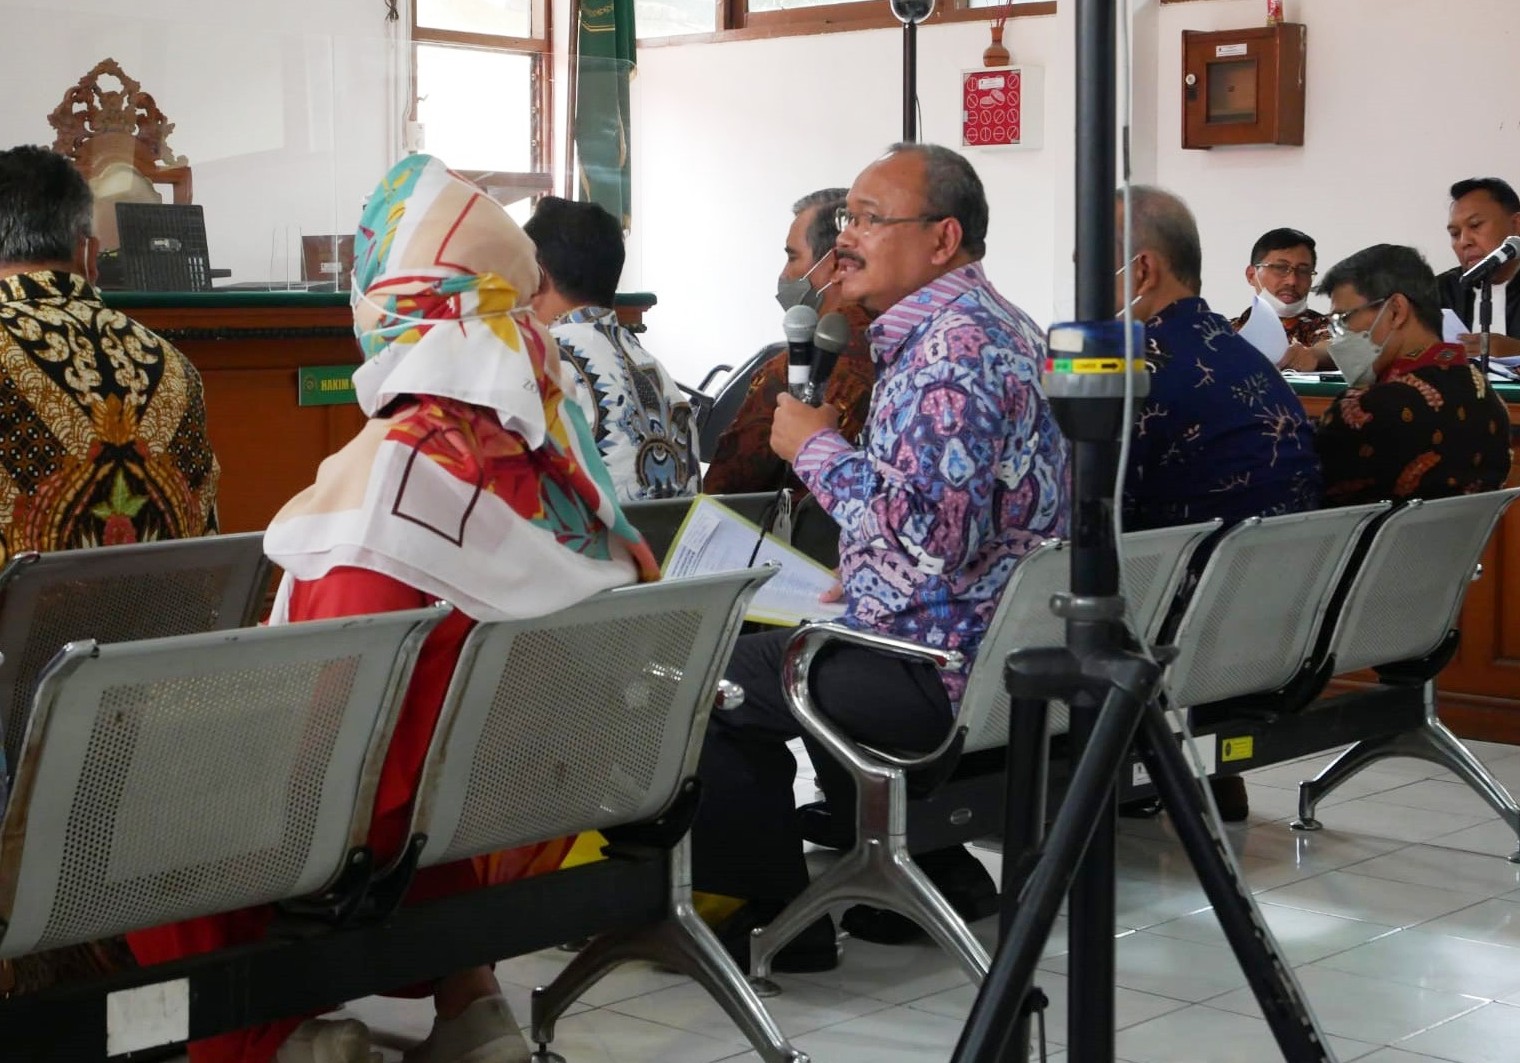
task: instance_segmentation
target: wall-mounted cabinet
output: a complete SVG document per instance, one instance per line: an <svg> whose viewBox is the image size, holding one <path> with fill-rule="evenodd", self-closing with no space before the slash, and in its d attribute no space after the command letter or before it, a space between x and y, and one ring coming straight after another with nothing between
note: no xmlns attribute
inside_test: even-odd
<svg viewBox="0 0 1520 1063"><path fill-rule="evenodd" d="M1200 149L1218 146L1256 144L1302 145L1304 129L1306 28L1303 24L1289 23L1231 31L1183 31L1183 147Z"/></svg>

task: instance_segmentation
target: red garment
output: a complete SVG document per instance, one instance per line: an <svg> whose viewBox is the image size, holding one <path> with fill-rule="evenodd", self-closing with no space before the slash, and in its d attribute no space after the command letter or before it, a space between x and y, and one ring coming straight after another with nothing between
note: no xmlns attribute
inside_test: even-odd
<svg viewBox="0 0 1520 1063"><path fill-rule="evenodd" d="M1429 367L1459 367L1468 365L1465 349L1461 344L1441 342L1420 351L1403 355L1395 359L1378 378L1378 382L1386 382L1413 373L1417 370Z"/></svg>
<svg viewBox="0 0 1520 1063"><path fill-rule="evenodd" d="M456 610L434 629L423 646L381 772L368 839L380 867L398 855L406 839L417 782L461 647L475 622ZM289 619L299 621L411 609L431 604L424 594L383 574L344 566L316 581L293 581ZM558 868L574 839L560 839L418 871L406 901L415 903L514 880ZM140 964L158 963L261 939L273 913L270 907L263 906L196 919L127 935L128 943ZM291 1032L310 1015L302 1015L192 1043L189 1048L190 1063L268 1063ZM405 995L429 995L430 987L419 987Z"/></svg>

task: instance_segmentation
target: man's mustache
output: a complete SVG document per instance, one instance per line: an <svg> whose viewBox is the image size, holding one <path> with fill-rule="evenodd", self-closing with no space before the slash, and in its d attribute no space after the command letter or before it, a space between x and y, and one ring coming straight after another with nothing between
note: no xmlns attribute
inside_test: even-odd
<svg viewBox="0 0 1520 1063"><path fill-rule="evenodd" d="M859 256L851 252L836 250L836 263L842 263L847 261L855 263L858 266L864 267L864 260Z"/></svg>

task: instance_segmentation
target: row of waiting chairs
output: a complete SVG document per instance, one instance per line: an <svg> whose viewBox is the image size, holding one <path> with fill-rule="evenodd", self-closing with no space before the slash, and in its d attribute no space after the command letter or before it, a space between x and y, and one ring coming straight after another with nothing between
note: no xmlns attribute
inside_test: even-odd
<svg viewBox="0 0 1520 1063"><path fill-rule="evenodd" d="M1231 765L1237 771L1355 741L1335 763L1301 788L1299 829L1315 829L1314 806L1335 786L1381 756L1415 755L1441 763L1469 783L1520 836L1520 807L1436 717L1434 679L1455 645L1455 628L1466 590L1495 525L1520 488L1393 507L1386 503L1248 520L1223 530L1216 523L1125 534L1121 546L1128 624L1137 641L1176 646L1164 680L1168 707L1186 711L1212 734L1287 721L1296 722L1339 700L1319 698L1332 676L1378 667L1386 687L1360 699L1361 714L1351 729L1295 727L1293 747L1260 741L1260 755ZM763 987L775 953L816 918L859 902L889 907L916 920L979 985L990 967L986 950L909 856L1015 828L1002 823L1004 763L1011 725L1002 663L1015 648L1064 644L1064 629L1050 608L1051 597L1069 587L1066 545L1050 540L1028 553L1016 568L969 673L956 728L937 751L913 756L866 746L841 733L812 703L808 681L809 665L830 642L860 641L860 634L833 623L802 628L788 649L784 687L803 728L843 762L858 787L854 845L752 942L752 974ZM1022 825L1025 839L1039 829L1046 778L1026 754L1027 777L1020 781L1034 826ZM963 664L913 643L868 636L875 648L949 667ZM1392 728L1376 719L1381 711L1412 700L1421 711L1400 714ZM1069 721L1063 705L1051 706L1047 735L1064 734Z"/></svg>
<svg viewBox="0 0 1520 1063"><path fill-rule="evenodd" d="M519 922L523 950L601 933L558 982L535 996L533 1030L548 1041L558 1014L614 964L637 955L673 965L708 987L768 1061L800 1061L741 973L692 909L685 837L695 798L695 768L707 717L749 600L771 571L752 570L610 590L545 618L477 625L467 637L424 765L405 853L388 867L377 867L365 843L381 766L422 643L445 612L438 608L270 627L244 627L114 643L65 634L68 644L37 676L30 708L8 707L17 731L14 790L0 826L0 959L259 904L282 903L297 943L268 942L280 977L246 978L240 949L221 970L215 955L133 973L136 989L185 985L183 1040L330 1003L343 984L359 995L445 973L461 963L457 949L408 966L404 947L388 975L371 947L340 971L296 960L346 936L371 943L419 924L439 905L395 910L414 870L595 829L614 839L607 865L550 873L591 884L586 896L567 886L543 910L542 884L532 879L488 890L492 927L468 931L488 950L500 923ZM0 1000L0 1042L27 1059L79 1059L158 1044L91 1025L107 1012L84 986L74 991L78 1021L65 1026L46 1000ZM191 556L217 545L229 570L249 538L170 543L150 556L161 569L198 569ZM243 566L248 601L262 602L268 569ZM162 586L136 601L133 615L155 614L172 594ZM78 576L100 558L76 552L72 598L87 598ZM68 598L69 573L62 569L38 602ZM148 571L142 550L112 547L112 563L137 555L139 577ZM308 917L319 914L340 927L312 935ZM50 558L22 570L39 589ZM654 913L641 898L662 898Z"/></svg>
<svg viewBox="0 0 1520 1063"><path fill-rule="evenodd" d="M701 580L623 589L538 621L477 627L464 651L425 770L407 860L376 869L363 847L376 770L417 648L438 614L432 610L119 646L79 643L48 668L32 699L20 689L3 708L17 776L0 852L1 957L244 905L303 896L330 912L353 914L369 896L395 899L412 869L559 835L668 818L689 783L706 709L757 575L710 581L717 598L703 605ZM1228 721L1231 713L1302 714L1331 675L1418 658L1428 665L1392 677L1423 692L1425 710L1416 724L1352 750L1322 778L1323 790L1378 755L1419 754L1450 764L1520 830L1514 802L1435 720L1433 686L1472 568L1513 491L1399 507L1373 506L1248 521L1226 531L1207 524L1124 536L1124 574L1132 632L1149 644L1172 632L1179 651L1167 670L1170 704ZM890 905L919 920L977 982L988 968L985 950L912 863L909 853L998 832L1009 703L1000 663L1012 647L1060 644L1065 634L1047 603L1067 585L1065 545L1048 541L1019 564L970 674L959 726L942 749L914 758L861 746L834 732L807 698L807 664L828 640L863 637L833 625L815 625L795 639L787 685L802 723L846 762L861 789L855 848L754 941L752 970L763 977L777 948L818 913L859 901ZM660 956L706 983L768 1060L797 1057L690 910L684 844L670 846L667 917L600 940L535 1000L535 1033L548 1039L555 1016L611 963L635 955ZM262 599L267 575L254 537L226 536L257 589L202 595L222 604L199 607L205 626L240 627ZM45 580L28 600L24 567L0 575L0 649L19 660L42 653L10 638L14 602L38 609ZM79 587L46 599L51 617L85 600ZM866 635L882 649L952 662L923 648ZM676 705L691 716L655 725L640 709ZM163 598L138 586L128 616L154 614L138 605ZM80 639L56 624L42 639ZM77 631L104 630L97 611ZM1050 731L1065 730L1064 713L1054 712ZM1204 542L1209 560L1190 575ZM26 681L19 668L3 689Z"/></svg>

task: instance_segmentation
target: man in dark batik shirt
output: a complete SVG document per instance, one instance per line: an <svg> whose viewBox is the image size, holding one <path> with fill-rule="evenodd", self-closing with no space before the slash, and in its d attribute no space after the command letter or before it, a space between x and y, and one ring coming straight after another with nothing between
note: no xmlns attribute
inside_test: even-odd
<svg viewBox="0 0 1520 1063"><path fill-rule="evenodd" d="M38 146L0 151L0 419L5 427L0 447L0 562L23 551L48 551L197 536L216 531L215 502L220 470L207 436L201 376L169 342L104 304L94 286L98 243L91 232L92 198L88 185L69 160Z"/></svg>
<svg viewBox="0 0 1520 1063"><path fill-rule="evenodd" d="M1347 505L1388 499L1435 498L1498 488L1505 482L1511 463L1510 425L1506 408L1460 345L1441 342L1442 321L1436 277L1418 250L1383 243L1360 251L1331 268L1318 290L1330 296L1333 308L1331 354L1347 379L1348 389L1321 417L1315 439L1324 469L1326 505Z"/></svg>
<svg viewBox="0 0 1520 1063"><path fill-rule="evenodd" d="M1115 259L1131 279L1135 319L1145 320L1146 357L1151 373L1149 396L1141 401L1132 441L1123 502L1124 527L1138 530L1220 518L1226 521L1314 509L1319 505L1320 476L1311 427L1300 401L1272 364L1200 298L1201 252L1196 223L1184 202L1156 188L1132 188L1132 258L1125 264L1121 245ZM1123 200L1118 201L1119 227L1123 231ZM1122 307L1125 280L1121 274L1118 295Z"/></svg>
<svg viewBox="0 0 1520 1063"><path fill-rule="evenodd" d="M824 402L840 411L840 432L852 442L858 441L866 419L875 378L866 331L872 316L857 305L845 305L835 280L837 270L835 213L845 205L845 189L839 188L814 191L793 204L793 219L785 242L786 264L778 278L777 298L784 310L803 302L823 315L836 310L847 314L851 338L839 357L825 387ZM770 434L778 396L787 391L787 350L781 343L752 378L739 411L717 440L702 487L709 493L736 493L774 490L786 483L796 491L806 492L804 485L770 447Z"/></svg>

